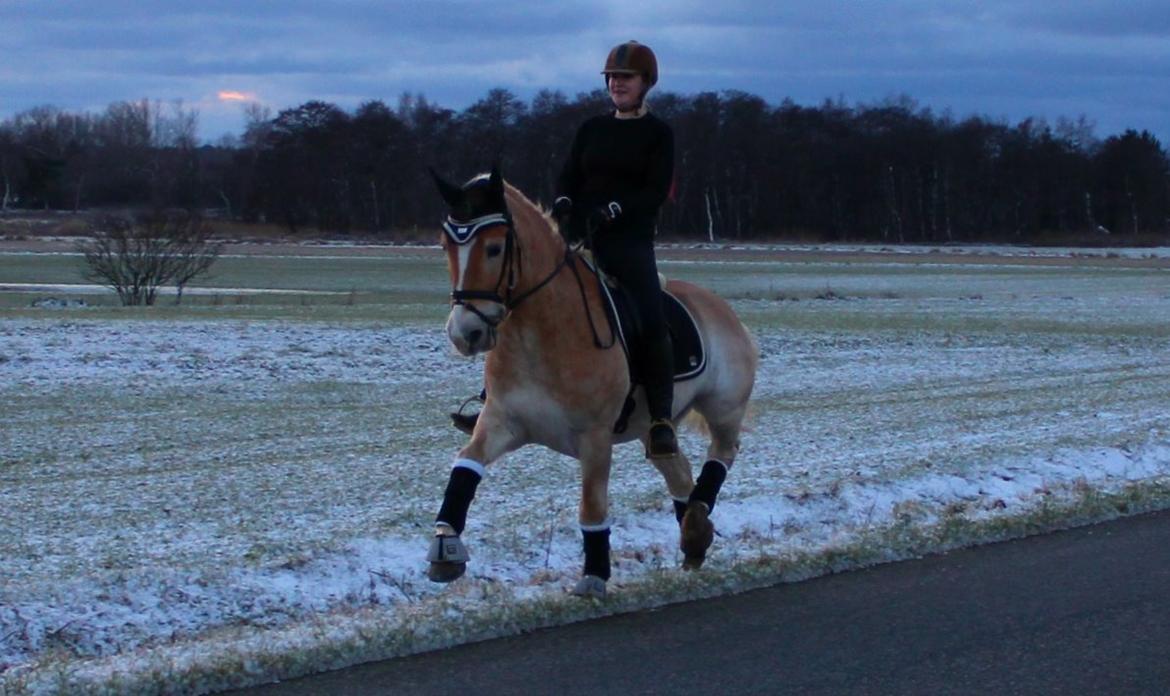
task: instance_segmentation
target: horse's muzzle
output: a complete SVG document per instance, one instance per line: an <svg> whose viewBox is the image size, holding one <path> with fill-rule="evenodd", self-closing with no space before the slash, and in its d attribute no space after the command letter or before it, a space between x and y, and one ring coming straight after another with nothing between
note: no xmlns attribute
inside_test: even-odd
<svg viewBox="0 0 1170 696"><path fill-rule="evenodd" d="M470 356L489 351L495 346L497 335L495 327L483 320L480 316L460 305L456 305L450 312L447 323L447 334L452 344L461 355Z"/></svg>

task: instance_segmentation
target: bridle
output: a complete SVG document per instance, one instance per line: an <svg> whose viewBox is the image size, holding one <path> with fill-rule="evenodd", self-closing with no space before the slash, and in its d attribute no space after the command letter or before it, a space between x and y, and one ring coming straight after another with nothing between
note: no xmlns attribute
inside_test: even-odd
<svg viewBox="0 0 1170 696"><path fill-rule="evenodd" d="M472 243L477 233L485 229L499 225L506 225L504 257L496 284L489 290L451 290L451 306L462 306L476 315L490 327L494 329L505 319L510 312L550 282L565 266L569 259L570 251L566 247L566 252L551 273L533 287L519 294L514 294L518 278L522 252L510 212L505 209L503 213L493 213L466 221L459 221L450 216L442 223L442 227L452 242L459 246ZM502 306L504 310L497 319L486 315L473 304L469 304L468 300L482 300Z"/></svg>

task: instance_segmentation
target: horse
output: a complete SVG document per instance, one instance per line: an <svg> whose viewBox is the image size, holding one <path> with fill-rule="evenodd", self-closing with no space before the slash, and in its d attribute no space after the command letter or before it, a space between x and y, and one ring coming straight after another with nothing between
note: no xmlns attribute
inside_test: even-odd
<svg viewBox="0 0 1170 696"><path fill-rule="evenodd" d="M452 582L464 573L470 556L461 537L472 498L487 468L500 457L527 444L542 445L579 461L582 481L579 514L585 557L584 571L572 593L586 597L604 598L610 569L608 489L613 444L639 438L645 443L650 421L642 389L631 390L631 371L624 351L597 337L608 329L601 286L576 251L565 242L552 216L503 179L497 167L458 186L431 172L449 211L441 233L452 289L446 333L454 348L465 357L485 353L484 374L486 399L470 440L456 455L427 556L431 581ZM686 455L650 460L664 478L678 520L684 569L700 568L715 535L710 515L720 488L735 459L759 358L758 345L724 299L696 285L671 279L664 288L679 299L694 318L709 359L699 376L675 383L673 420L677 423L692 411L710 436L707 458L696 482ZM635 404L623 434L614 431L629 396Z"/></svg>

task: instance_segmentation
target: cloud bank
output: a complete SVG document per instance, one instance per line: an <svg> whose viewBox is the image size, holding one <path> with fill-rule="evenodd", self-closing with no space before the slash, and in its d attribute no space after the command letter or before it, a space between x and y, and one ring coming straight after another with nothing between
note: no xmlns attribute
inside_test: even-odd
<svg viewBox="0 0 1170 696"><path fill-rule="evenodd" d="M755 93L775 104L786 98L810 105L828 98L867 103L903 93L938 112L986 115L1007 120L1087 116L1101 136L1136 127L1170 138L1170 4L1141 0L1122 4L1076 0L1056 4L1037 0L939 3L911 0L765 3L647 2L632 6L623 2L419 2L326 1L154 3L102 0L81 3L20 1L0 3L0 118L43 103L70 109L99 110L112 101L144 98L182 101L200 110L202 135L208 139L243 126L242 100L220 96L235 92L278 110L317 98L351 108L370 98L394 102L403 91L418 92L450 108L463 109L494 87L505 87L525 98L546 87L572 94L601 86L598 72L611 45L634 37L653 46L661 59L663 89L684 93L733 89Z"/></svg>

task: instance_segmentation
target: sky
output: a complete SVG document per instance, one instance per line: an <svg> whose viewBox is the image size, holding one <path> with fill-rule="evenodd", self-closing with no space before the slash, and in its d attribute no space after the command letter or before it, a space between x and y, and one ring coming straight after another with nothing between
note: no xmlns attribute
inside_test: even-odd
<svg viewBox="0 0 1170 696"><path fill-rule="evenodd" d="M153 0L0 0L0 119L46 103L71 111L101 111L112 102L147 98L198 109L201 138L208 141L243 130L245 103L258 102L276 112L316 98L350 109L376 98L393 106L404 92L420 93L439 105L461 111L498 86L528 100L540 89L560 90L570 96L602 86L599 71L611 46L632 38L650 45L659 56L662 89L684 94L742 89L777 105L786 98L812 107L829 98L862 105L905 94L935 112L961 118L976 114L1014 124L1026 118L1088 118L1100 138L1130 128L1152 131L1165 144L1170 142L1170 3L1163 0L934 0L793 0L789 1L595 0L428 1L420 0L253 0Z"/></svg>

